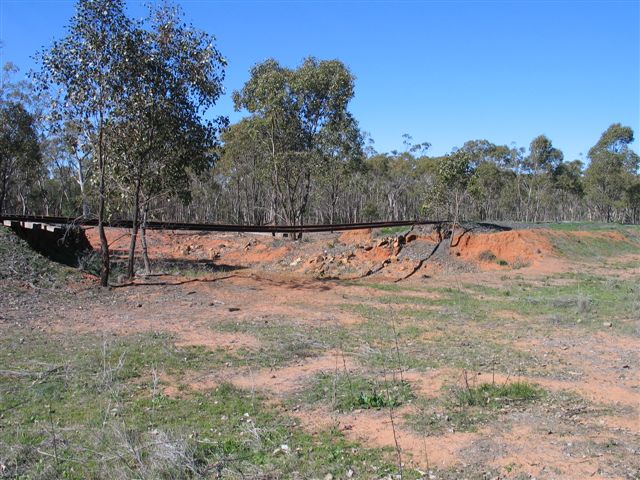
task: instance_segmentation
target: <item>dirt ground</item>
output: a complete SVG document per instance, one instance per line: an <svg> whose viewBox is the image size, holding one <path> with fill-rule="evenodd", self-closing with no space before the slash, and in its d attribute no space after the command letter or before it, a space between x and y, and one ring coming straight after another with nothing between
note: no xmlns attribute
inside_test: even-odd
<svg viewBox="0 0 640 480"><path fill-rule="evenodd" d="M231 360L221 369L192 371L179 378L161 374L161 387L168 397L179 397L229 382L242 389L260 392L311 433L332 426L366 446L398 448L406 465L424 472L425 478L489 478L487 472L497 472L496 478L639 478L640 472L640 348L637 285L640 280L640 249L618 231L566 232L538 229L495 232L461 232L451 241L426 228L397 234L366 231L308 236L297 242L271 236L182 232L149 232L149 244L156 274L128 284L121 277L109 291L99 291L89 279L72 286L74 294L54 306L46 297L34 297L31 318L19 317L19 302L4 309L4 326L22 322L44 332L114 335L165 331L177 346L197 346L227 353ZM305 401L304 392L319 374L396 375L394 369L374 361L387 347L390 357L404 355L398 372L414 391L414 399L394 409L360 408L341 412L326 404ZM541 400L528 404L504 404L498 409L482 413L484 420L467 429L447 420L447 389L489 383L502 385L516 381L537 385L546 392ZM602 258L569 258L556 245L580 240L599 242L620 242L625 247ZM112 229L107 233L112 248L122 256L128 246L127 231ZM411 421L423 411L432 421L426 432L415 427ZM87 231L91 243L96 244L96 231ZM295 349L308 349L292 356Z"/></svg>

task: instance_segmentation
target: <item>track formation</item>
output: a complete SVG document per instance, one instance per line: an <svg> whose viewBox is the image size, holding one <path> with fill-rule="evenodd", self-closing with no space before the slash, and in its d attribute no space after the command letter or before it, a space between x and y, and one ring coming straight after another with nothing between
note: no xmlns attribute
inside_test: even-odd
<svg viewBox="0 0 640 480"><path fill-rule="evenodd" d="M302 233L343 231L363 229L423 225L433 225L445 223L444 221L412 220L405 220L401 221L374 222L362 223L305 225L292 226L284 225L248 225L163 222L155 221L147 222L146 228L154 230L178 230L224 232L251 233L291 234ZM66 217L15 215L1 215L0 220L7 226L27 226L33 229L33 225L68 226L92 227L98 225L97 219L93 219ZM105 227L132 228L133 224L132 220L114 220L116 221L105 222Z"/></svg>

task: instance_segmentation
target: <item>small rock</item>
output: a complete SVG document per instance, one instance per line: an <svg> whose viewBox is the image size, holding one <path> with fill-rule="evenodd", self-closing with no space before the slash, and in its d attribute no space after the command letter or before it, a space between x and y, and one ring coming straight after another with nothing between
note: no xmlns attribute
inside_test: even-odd
<svg viewBox="0 0 640 480"><path fill-rule="evenodd" d="M610 322L603 322L603 324L601 324L605 327L609 327L608 328L612 327L612 323Z"/></svg>
<svg viewBox="0 0 640 480"><path fill-rule="evenodd" d="M288 445L284 444L281 445L273 451L274 456L275 455L282 454L288 454L290 450Z"/></svg>
<svg viewBox="0 0 640 480"><path fill-rule="evenodd" d="M333 475L330 473L329 473L324 476L324 480L333 480Z"/></svg>

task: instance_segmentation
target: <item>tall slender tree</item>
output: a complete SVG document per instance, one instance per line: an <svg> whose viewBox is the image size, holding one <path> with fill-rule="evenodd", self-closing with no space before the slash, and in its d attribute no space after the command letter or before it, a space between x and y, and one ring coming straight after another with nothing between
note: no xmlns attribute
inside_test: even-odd
<svg viewBox="0 0 640 480"><path fill-rule="evenodd" d="M108 192L107 169L111 159L110 142L110 125L114 119L114 113L127 95L125 81L129 62L127 51L131 41L132 26L125 14L124 0L79 0L67 30L67 36L54 42L50 48L41 54L42 71L39 76L42 86L60 93L62 100L59 105L58 115L65 120L74 119L88 131L85 136L92 158L97 167L98 193L98 225L101 249L101 264L100 281L103 286L108 286L109 270L109 249L104 226L107 209L106 201Z"/></svg>
<svg viewBox="0 0 640 480"><path fill-rule="evenodd" d="M132 28L128 50L128 71L124 73L128 92L115 111L117 119L113 126L116 151L119 160L114 166L119 184L131 201L133 220L127 271L130 278L134 273L134 259L141 207L143 221L147 216L150 202L162 196L176 195L185 200L189 199L189 171L199 173L212 164L218 132L226 123L226 118L219 117L211 121L204 121L201 115L216 102L222 92L225 60L216 48L214 37L184 23L181 11L167 2L157 7L151 6L147 21Z"/></svg>

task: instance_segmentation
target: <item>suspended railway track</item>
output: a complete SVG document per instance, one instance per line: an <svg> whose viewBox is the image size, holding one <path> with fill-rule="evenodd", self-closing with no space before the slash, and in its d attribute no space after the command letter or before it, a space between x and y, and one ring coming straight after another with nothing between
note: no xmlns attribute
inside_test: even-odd
<svg viewBox="0 0 640 480"><path fill-rule="evenodd" d="M147 222L146 228L153 230L176 230L222 232L282 234L292 234L322 232L328 232L395 227L419 225L436 225L446 223L442 221L415 220L405 220L401 221L371 222L341 224L323 224L290 226L286 225L245 225L229 224L168 222L154 221ZM98 220L93 218L20 215L0 215L0 219L5 226L52 230L69 226L94 227L98 225ZM115 220L103 223L106 227L127 228L132 228L133 224L132 220Z"/></svg>

